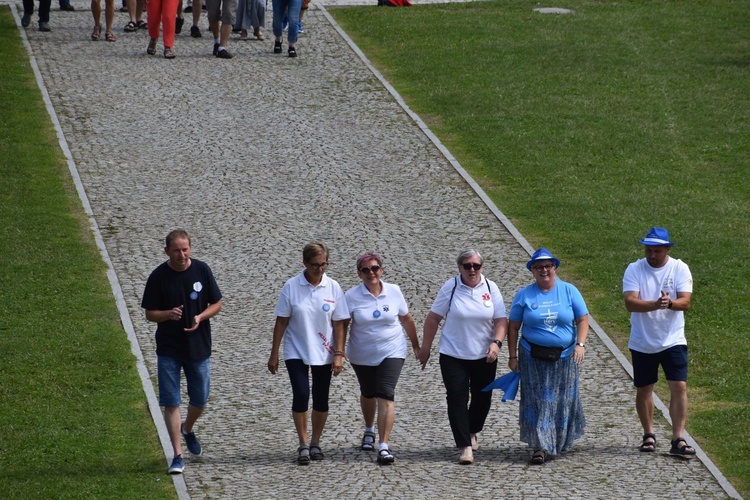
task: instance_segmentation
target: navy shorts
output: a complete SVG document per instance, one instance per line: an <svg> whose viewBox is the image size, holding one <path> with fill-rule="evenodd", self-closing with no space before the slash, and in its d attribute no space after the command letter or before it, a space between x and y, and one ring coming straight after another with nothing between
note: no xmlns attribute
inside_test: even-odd
<svg viewBox="0 0 750 500"><path fill-rule="evenodd" d="M329 393L332 374L331 368L331 364L321 365L307 365L300 359L290 359L285 361L292 388L293 395L292 412L299 413L307 412L309 408L309 401L311 392L310 387L310 373L312 376L312 392L313 410L319 412L327 412L329 407Z"/></svg>
<svg viewBox="0 0 750 500"><path fill-rule="evenodd" d="M667 381L687 381L688 367L688 350L686 345L677 345L657 353L648 354L630 349L632 357L634 378L634 385L637 387L642 387L654 384L658 381L658 369L660 364L663 368Z"/></svg>

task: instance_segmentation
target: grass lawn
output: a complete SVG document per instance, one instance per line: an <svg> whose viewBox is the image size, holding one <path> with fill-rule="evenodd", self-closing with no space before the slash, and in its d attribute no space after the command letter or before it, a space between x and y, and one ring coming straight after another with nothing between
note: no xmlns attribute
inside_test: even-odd
<svg viewBox="0 0 750 500"><path fill-rule="evenodd" d="M176 495L146 402L125 332L122 328L103 264L76 194L15 25L7 5L0 8L0 174L0 328L0 477L0 498L175 498Z"/></svg>
<svg viewBox="0 0 750 500"><path fill-rule="evenodd" d="M690 360L688 429L742 495L750 496L750 318L744 310L750 302L747 259L750 248L750 62L750 12L747 1L730 0L660 1L566 1L562 6L575 10L575 15L542 15L531 10L543 4L528 0L507 0L461 4L421 6L404 9L376 8L331 9L331 14L534 246L547 246L563 261L562 276L575 282L582 290L593 315L626 354L629 324L620 289L625 266L644 255L638 241L652 225L668 227L675 245L672 255L689 263L695 280L692 308L686 315Z"/></svg>

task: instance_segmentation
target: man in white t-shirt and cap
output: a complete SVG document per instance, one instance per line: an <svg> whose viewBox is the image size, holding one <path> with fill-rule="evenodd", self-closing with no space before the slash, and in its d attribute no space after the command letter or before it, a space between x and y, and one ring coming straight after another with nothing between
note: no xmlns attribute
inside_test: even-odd
<svg viewBox="0 0 750 500"><path fill-rule="evenodd" d="M689 311L693 284L692 277L688 265L678 259L670 258L669 253L674 243L670 241L668 230L654 226L640 242L645 246L645 257L628 265L623 278L623 292L626 309L631 313L631 333L628 347L632 356L634 383L637 390L636 409L645 433L639 451L652 453L656 448L656 439L653 427L654 406L653 391L658 378L659 364L663 368L671 394L669 411L673 427L670 455L688 458L696 454L694 448L688 445L683 436L687 414L687 398L686 385L688 366L687 345L684 328L684 311Z"/></svg>

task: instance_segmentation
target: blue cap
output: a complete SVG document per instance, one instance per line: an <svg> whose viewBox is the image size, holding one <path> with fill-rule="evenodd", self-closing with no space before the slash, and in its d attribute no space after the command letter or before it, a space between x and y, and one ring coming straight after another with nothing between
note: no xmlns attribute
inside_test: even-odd
<svg viewBox="0 0 750 500"><path fill-rule="evenodd" d="M646 237L640 240L640 243L647 246L665 246L670 247L674 245L674 243L669 241L669 234L667 229L658 227L652 227L647 234Z"/></svg>
<svg viewBox="0 0 750 500"><path fill-rule="evenodd" d="M559 267L560 261L552 255L550 251L545 248L540 248L535 251L531 258L526 265L527 269L531 270L533 262L541 260L551 260L555 263L555 268Z"/></svg>

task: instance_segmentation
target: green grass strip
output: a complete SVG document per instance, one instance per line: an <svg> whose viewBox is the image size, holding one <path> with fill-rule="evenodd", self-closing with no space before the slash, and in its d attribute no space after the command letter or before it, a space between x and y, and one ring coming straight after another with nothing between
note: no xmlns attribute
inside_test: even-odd
<svg viewBox="0 0 750 500"><path fill-rule="evenodd" d="M76 193L10 11L5 5L0 8L0 92L0 193L0 349L3 361L0 365L0 498L172 498L176 495L150 414L126 335L121 326L102 260L96 247Z"/></svg>
<svg viewBox="0 0 750 500"><path fill-rule="evenodd" d="M739 0L649 1L566 1L562 6L576 11L574 15L544 15L531 11L542 4L528 0L507 0L391 9L374 7L330 10L337 21L533 245L549 247L563 262L561 274L579 285L595 318L626 354L629 324L620 289L625 266L644 255L638 241L652 225L668 227L676 244L671 253L689 264L696 282L691 310L686 317L690 358L688 429L739 491L750 498L750 343L748 261L750 234L750 39L748 2Z"/></svg>

